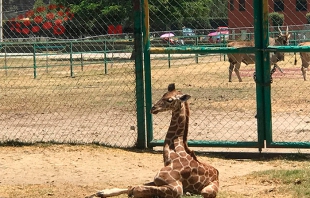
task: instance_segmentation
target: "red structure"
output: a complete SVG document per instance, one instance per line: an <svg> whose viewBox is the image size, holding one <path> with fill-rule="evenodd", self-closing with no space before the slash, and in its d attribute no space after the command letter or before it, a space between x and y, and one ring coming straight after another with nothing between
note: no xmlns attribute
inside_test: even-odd
<svg viewBox="0 0 310 198"><path fill-rule="evenodd" d="M49 32L55 35L63 35L66 31L65 27L65 23L73 19L74 15L69 8L62 6L64 5L59 5L49 4L51 5L43 6L39 7L34 10L30 10L23 14L19 15L15 18L8 21L9 29L18 36L20 34L27 35L31 33L41 33L45 34Z"/></svg>
<svg viewBox="0 0 310 198"><path fill-rule="evenodd" d="M109 25L108 28L108 34L122 34L122 31L123 29L121 25L113 26L115 25Z"/></svg>
<svg viewBox="0 0 310 198"><path fill-rule="evenodd" d="M284 14L284 26L300 25L307 24L306 14L310 11L310 0L268 0L269 9L269 13L274 12L278 12ZM228 0L228 27L231 28L249 27L253 27L254 20L253 15L254 17L253 0Z"/></svg>

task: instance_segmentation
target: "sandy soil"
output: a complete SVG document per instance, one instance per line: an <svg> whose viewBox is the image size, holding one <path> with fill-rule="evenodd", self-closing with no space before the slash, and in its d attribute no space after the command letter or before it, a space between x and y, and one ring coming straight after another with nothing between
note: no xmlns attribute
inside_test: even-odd
<svg viewBox="0 0 310 198"><path fill-rule="evenodd" d="M128 146L134 145L136 138L136 132L131 129L136 124L136 116L133 108L135 104L134 100L130 100L131 104L125 107L126 111L117 111L115 107L120 108L120 104L111 102L119 102L111 91L110 95L105 94L105 87L128 80L118 73L113 76L111 71L110 76L93 75L89 77L63 78L51 78L44 77L40 80L30 80L10 81L9 85L5 83L6 78L2 78L5 86L1 100L3 109L10 113L2 113L0 126L6 130L0 130L0 137L5 140L32 141L79 142L89 143L95 140L104 140L107 145ZM161 151L150 151L126 150L94 146L42 145L25 147L0 147L0 198L31 197L84 197L94 193L98 190L117 187L124 188L152 181L157 171L163 166ZM172 82L171 76L177 76L176 82L191 92L193 98L191 106L192 114L190 126L191 135L189 139L200 139L244 141L255 141L257 137L255 113L255 92L251 93L247 90L253 90L254 85L252 77L254 66L247 72L247 67L242 65L243 75L249 78L242 83L227 83L227 63L221 62L217 65L213 63L208 66L204 63L195 66L191 59L183 66L177 66L167 69L167 60L162 60L162 65L157 63L153 73L155 95L162 96L159 90L167 86L166 82ZM268 160L264 158L252 160L251 152L258 153L257 149L235 149L221 148L221 157L205 153L198 156L199 160L215 166L220 172L220 191L219 198L268 197L290 197L277 190L278 184L253 179L246 176L252 172L272 169L286 169L299 168L303 166L302 162L293 161L277 158ZM307 133L310 129L308 112L309 102L303 93L308 91L308 83L300 80L300 73L294 70L290 73L280 74L274 79L273 88L273 137L275 141L309 141ZM157 139L164 137L169 122L163 114L154 118L154 135ZM242 151L247 153L247 158L227 158L224 153L232 151L238 152ZM182 80L186 82L189 75L195 75L197 82L193 82L190 87L181 84ZM210 148L193 149L194 150L214 151ZM297 79L298 75L299 81L290 81L287 77ZM245 110L236 111L236 106ZM212 110L199 112L203 108ZM101 100L102 95L106 96L105 100ZM272 149L263 149L265 153ZM205 87L201 92L199 86ZM72 102L73 97L78 100ZM240 103L240 99L245 101Z"/></svg>
<svg viewBox="0 0 310 198"><path fill-rule="evenodd" d="M43 145L39 146L11 147L0 147L0 198L17 197L84 197L103 189L117 187L124 188L152 181L153 178L157 171L163 166L161 151L154 151L127 150L94 146L84 146L54 145L50 146ZM275 189L276 186L267 182L249 181L246 176L254 171L259 171L271 169L290 169L302 166L301 162L277 159L267 160L235 159L222 157L215 157L214 154L202 153L198 152L198 160L214 165L220 172L220 178L221 192L218 197L227 197L226 194L232 194L228 197L259 197L263 194L266 197L282 197ZM232 196L236 193L239 196Z"/></svg>

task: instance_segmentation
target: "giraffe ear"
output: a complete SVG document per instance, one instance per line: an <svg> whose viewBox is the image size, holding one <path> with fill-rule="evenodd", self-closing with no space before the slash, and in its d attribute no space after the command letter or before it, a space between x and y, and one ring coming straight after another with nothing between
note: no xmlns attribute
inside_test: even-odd
<svg viewBox="0 0 310 198"><path fill-rule="evenodd" d="M182 102L184 102L191 98L191 97L192 96L185 94L183 95L179 98Z"/></svg>
<svg viewBox="0 0 310 198"><path fill-rule="evenodd" d="M168 85L168 91L171 92L171 91L175 90L175 85L176 84L172 83Z"/></svg>

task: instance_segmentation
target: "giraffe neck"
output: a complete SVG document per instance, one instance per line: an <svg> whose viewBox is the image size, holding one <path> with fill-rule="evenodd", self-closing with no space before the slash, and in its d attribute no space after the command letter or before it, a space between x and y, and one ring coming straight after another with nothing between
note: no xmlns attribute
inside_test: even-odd
<svg viewBox="0 0 310 198"><path fill-rule="evenodd" d="M189 107L187 102L183 103L180 109L172 112L172 116L169 128L167 134L165 138L163 155L165 164L169 163L171 159L171 153L175 153L184 151L189 154L192 155L192 151L188 148L187 141L188 130L189 124Z"/></svg>

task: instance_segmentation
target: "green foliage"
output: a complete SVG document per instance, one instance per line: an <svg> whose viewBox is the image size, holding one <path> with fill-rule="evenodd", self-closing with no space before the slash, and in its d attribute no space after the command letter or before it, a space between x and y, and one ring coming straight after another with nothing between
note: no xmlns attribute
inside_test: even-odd
<svg viewBox="0 0 310 198"><path fill-rule="evenodd" d="M95 34L96 31L102 32L107 30L107 25L121 25L124 27L128 27L133 23L132 18L133 20L133 11L132 13L133 7L131 1L125 0L107 0L103 1L93 0L55 0L59 3L71 8L71 10L74 14L74 22L73 20L74 27L71 28L74 29L78 32L89 34Z"/></svg>
<svg viewBox="0 0 310 198"><path fill-rule="evenodd" d="M212 0L184 0L180 1L176 0L159 0L155 1L150 1L149 3L150 13L150 17L155 25L161 26L166 25L166 29L170 29L170 28L173 23L175 27L179 28L187 24L191 21L192 25L187 25L188 27L195 28L196 26L200 26L205 27L209 24L208 21L209 15L210 17L211 8L210 6L214 4ZM198 23L193 24L194 19L195 18ZM206 24L199 24L199 21L202 21Z"/></svg>
<svg viewBox="0 0 310 198"><path fill-rule="evenodd" d="M161 30L176 29L180 29L184 26L201 29L204 28L210 28L209 18L219 18L227 17L227 0L181 0L183 1L175 0L156 0L154 1L149 1L149 9L151 30ZM95 29L101 28L105 30L108 25L116 25L121 24L124 28L129 27L133 28L133 8L132 1L124 0L104 0L100 1L96 0L55 0L59 3L71 8L71 10L74 14L74 19L77 23L73 22L78 31L84 31L90 33Z"/></svg>
<svg viewBox="0 0 310 198"><path fill-rule="evenodd" d="M213 2L210 7L210 10L212 10L212 13L210 14L210 18L217 18L215 19L222 18L228 18L228 11L227 0L213 0Z"/></svg>
<svg viewBox="0 0 310 198"><path fill-rule="evenodd" d="M39 7L46 6L44 2L42 1L44 0L36 0L34 4L33 9L37 9Z"/></svg>
<svg viewBox="0 0 310 198"><path fill-rule="evenodd" d="M284 15L281 13L275 12L271 12L273 13L269 13L269 19L271 20L271 24L274 26L282 26L284 22Z"/></svg>
<svg viewBox="0 0 310 198"><path fill-rule="evenodd" d="M307 23L310 24L310 12L306 14Z"/></svg>

